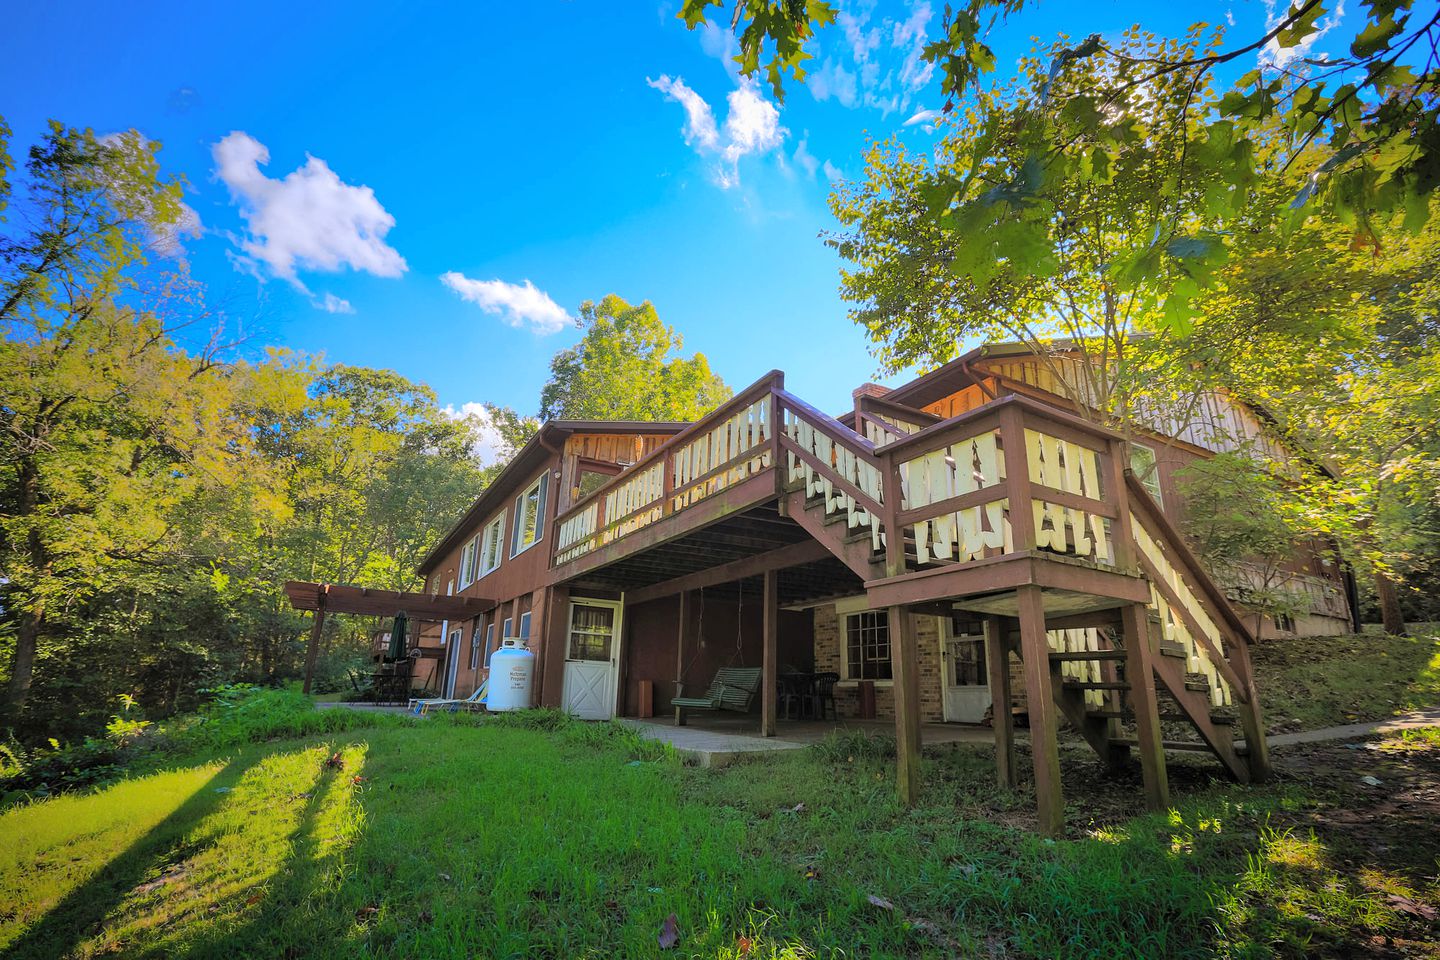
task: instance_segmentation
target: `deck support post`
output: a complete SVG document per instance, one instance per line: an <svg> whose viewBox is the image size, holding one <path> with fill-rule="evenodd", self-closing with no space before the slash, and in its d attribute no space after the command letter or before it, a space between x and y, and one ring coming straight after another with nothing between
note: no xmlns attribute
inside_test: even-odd
<svg viewBox="0 0 1440 960"><path fill-rule="evenodd" d="M688 605L689 591L683 591L679 593L678 606L677 649L673 698L683 697L683 678L685 659L685 642L688 613ZM683 726L686 722L683 708L677 705L674 709L676 726Z"/></svg>
<svg viewBox="0 0 1440 960"><path fill-rule="evenodd" d="M303 686L303 693L308 695L311 691L313 678L318 656L319 641L322 634L326 615L325 603L329 585L325 584L320 589L318 603L314 613L305 662Z"/></svg>
<svg viewBox="0 0 1440 960"><path fill-rule="evenodd" d="M1168 782L1156 694L1153 658L1156 654L1150 634L1147 607L1140 604L1127 604L1122 610L1123 635L1126 657L1126 676L1134 712L1147 808L1153 811L1164 811L1169 805Z"/></svg>
<svg viewBox="0 0 1440 960"><path fill-rule="evenodd" d="M913 805L918 798L920 783L920 743L918 649L914 619L903 606L890 606L888 610L888 624L891 646L893 673L893 692L896 723L897 771L897 791L900 802L905 806Z"/></svg>
<svg viewBox="0 0 1440 960"><path fill-rule="evenodd" d="M761 713L761 736L774 737L777 732L778 671L778 621L779 615L778 592L778 570L771 569L763 573Z"/></svg>
<svg viewBox="0 0 1440 960"><path fill-rule="evenodd" d="M995 740L997 781L1003 787L1014 788L1017 781L1015 763L1014 726L1007 631L1005 620L997 615L986 618L985 639L988 679L992 697L992 727Z"/></svg>
<svg viewBox="0 0 1440 960"><path fill-rule="evenodd" d="M1226 638L1241 680L1246 684L1247 702L1237 704L1239 717L1245 738L1246 750L1245 759L1252 783L1258 783L1269 779L1272 774L1262 713L1255 687L1248 644L1243 638L1231 636Z"/></svg>
<svg viewBox="0 0 1440 960"><path fill-rule="evenodd" d="M1059 763L1057 729L1058 722L1046 629L1042 588L1032 585L1017 588L1021 643L1021 652L1024 668L1039 826L1042 832L1053 836L1062 834L1064 829L1064 805Z"/></svg>

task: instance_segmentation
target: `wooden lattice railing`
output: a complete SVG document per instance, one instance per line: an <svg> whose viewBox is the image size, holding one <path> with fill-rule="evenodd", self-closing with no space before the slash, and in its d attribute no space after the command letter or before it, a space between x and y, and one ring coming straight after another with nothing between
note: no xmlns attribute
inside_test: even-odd
<svg viewBox="0 0 1440 960"><path fill-rule="evenodd" d="M553 562L557 566L575 561L601 548L624 539L676 513L693 507L722 491L774 467L775 393L783 386L783 375L775 370L674 437L585 498L556 517Z"/></svg>
<svg viewBox="0 0 1440 960"><path fill-rule="evenodd" d="M928 426L876 451L898 484L899 509L894 521L912 545L906 550L907 569L937 563L967 563L1037 549L1105 566L1115 566L1113 523L1120 514L1120 441L1112 432L1024 397L1011 395L989 403L966 414ZM1016 504L1026 504L1023 514L1016 514Z"/></svg>
<svg viewBox="0 0 1440 960"><path fill-rule="evenodd" d="M869 530L873 550L882 550L885 544L883 525L884 503L883 477L874 444L788 393L778 390L777 397L781 414L781 447L786 457L785 481L792 486L803 486L806 496L822 498L822 508L826 517L844 513L848 531Z"/></svg>

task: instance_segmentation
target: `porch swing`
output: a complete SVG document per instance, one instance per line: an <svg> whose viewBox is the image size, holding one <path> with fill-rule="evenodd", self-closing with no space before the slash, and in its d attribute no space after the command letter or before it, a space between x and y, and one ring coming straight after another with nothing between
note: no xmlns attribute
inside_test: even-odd
<svg viewBox="0 0 1440 960"><path fill-rule="evenodd" d="M749 713L762 681L762 669L732 665L741 657L743 646L743 579L740 583L740 594L737 604L736 644L728 665L720 667L705 695L698 697L673 697L671 703L677 710L677 724L684 725L684 711L695 709ZM703 638L704 591L701 587L699 627ZM679 679L683 680L686 671L682 668Z"/></svg>

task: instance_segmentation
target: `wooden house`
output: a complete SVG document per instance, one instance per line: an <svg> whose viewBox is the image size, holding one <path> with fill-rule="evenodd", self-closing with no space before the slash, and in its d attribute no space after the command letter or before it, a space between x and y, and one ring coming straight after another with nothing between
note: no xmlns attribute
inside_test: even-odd
<svg viewBox="0 0 1440 960"><path fill-rule="evenodd" d="M1015 781L1010 709L992 709L1022 698L1031 726L1042 824L1060 824L1056 726L1068 722L1110 763L1139 752L1151 804L1165 803L1165 749L1208 750L1239 780L1266 775L1266 751L1247 650L1255 631L1192 555L1175 523L1183 510L1173 472L1190 459L1211 455L1235 427L1270 443L1263 418L1216 393L1212 412L1228 429L1162 422L1132 441L1084 417L1020 350L984 348L891 391L866 384L843 416L824 414L785 390L783 373L773 371L694 424L551 421L544 426L421 563L428 593L473 598L479 616L444 624L446 692L462 697L477 685L502 638L521 638L538 657L532 701L588 718L665 714L674 696L701 694L722 666L762 668L755 718L761 736L777 732L777 678L787 671L834 672L840 716L869 712L896 720L902 798L914 796L921 722L976 722L992 713L1001 780ZM1294 564L1318 599L1311 616L1266 630L1347 631L1353 608L1343 574L1301 548Z"/></svg>

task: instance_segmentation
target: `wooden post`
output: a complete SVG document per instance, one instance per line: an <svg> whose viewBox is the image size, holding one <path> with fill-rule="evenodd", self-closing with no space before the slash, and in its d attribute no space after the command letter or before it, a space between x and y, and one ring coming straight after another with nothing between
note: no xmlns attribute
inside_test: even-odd
<svg viewBox="0 0 1440 960"><path fill-rule="evenodd" d="M325 607L329 586L325 584L320 587L317 606L313 618L312 627L307 650L304 673L303 692L308 695L311 691L313 678L317 660L319 643L323 628L326 614Z"/></svg>
<svg viewBox="0 0 1440 960"><path fill-rule="evenodd" d="M995 740L997 781L1002 787L1014 788L1017 781L1015 763L1014 728L1009 660L1009 647L1005 620L997 615L986 618L985 641L988 676L992 699L992 726Z"/></svg>
<svg viewBox="0 0 1440 960"><path fill-rule="evenodd" d="M778 570L770 569L763 574L762 642L762 687L761 736L772 737L777 733L778 668Z"/></svg>
<svg viewBox="0 0 1440 960"><path fill-rule="evenodd" d="M1246 760L1252 782L1262 782L1270 778L1272 771L1269 759L1267 741L1261 708L1254 684L1252 668L1247 642L1243 639L1232 635L1225 638L1231 650L1231 659L1246 687L1247 702L1238 704L1238 710L1246 745Z"/></svg>
<svg viewBox="0 0 1440 960"><path fill-rule="evenodd" d="M674 697L683 696L683 676L685 657L685 641L688 613L687 609L688 591L681 591L678 602L679 608L677 635L677 650L674 685ZM685 725L685 717L682 707L676 706L674 710L676 725Z"/></svg>
<svg viewBox="0 0 1440 960"><path fill-rule="evenodd" d="M918 798L920 782L920 740L919 717L918 650L914 620L903 606L892 606L887 609L892 658L897 757L897 789L900 802L904 805L913 805Z"/></svg>
<svg viewBox="0 0 1440 960"><path fill-rule="evenodd" d="M1057 715L1049 657L1042 590L1039 586L1028 585L1017 588L1018 610L1030 732L1039 825L1042 832L1052 835L1064 833L1064 805L1058 754Z"/></svg>
<svg viewBox="0 0 1440 960"><path fill-rule="evenodd" d="M1126 656L1126 676L1136 720L1137 737L1147 806L1152 812L1168 808L1168 780L1156 697L1153 658L1156 654L1152 647L1146 606L1136 603L1127 605L1121 610Z"/></svg>

